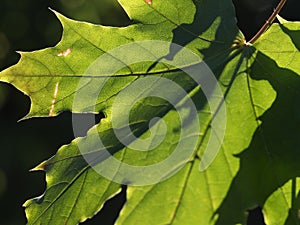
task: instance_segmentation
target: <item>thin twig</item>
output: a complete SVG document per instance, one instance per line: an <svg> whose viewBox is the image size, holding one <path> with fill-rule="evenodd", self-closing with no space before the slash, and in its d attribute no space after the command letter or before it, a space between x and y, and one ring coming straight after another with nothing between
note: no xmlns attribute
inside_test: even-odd
<svg viewBox="0 0 300 225"><path fill-rule="evenodd" d="M286 0L281 0L276 8L272 14L264 24L261 28L249 42L246 43L249 45L250 45L254 43L270 26L274 21L276 17L279 13L285 4L286 2Z"/></svg>

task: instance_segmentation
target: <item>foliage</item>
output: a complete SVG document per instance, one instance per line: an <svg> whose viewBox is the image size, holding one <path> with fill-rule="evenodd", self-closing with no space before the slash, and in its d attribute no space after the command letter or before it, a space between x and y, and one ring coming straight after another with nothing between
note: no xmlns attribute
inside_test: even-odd
<svg viewBox="0 0 300 225"><path fill-rule="evenodd" d="M61 147L54 157L39 165L36 170L46 170L47 190L43 196L25 202L28 224L76 224L90 218L101 209L103 203L120 191L121 185L104 178L95 171L82 155L78 146L87 146L86 155L92 155L97 148L98 135L114 156L129 164L138 165L148 165L166 158L174 149L174 143L178 145L178 128L180 122L174 108L169 104L157 98L145 100L134 106L130 116L130 121L135 135L141 138L151 136L148 125L153 117L162 117L168 126L167 136L162 144L149 153L136 153L116 139L112 124L112 106L118 93L144 77L164 77L182 86L193 100L201 123L197 148L195 153L181 170L169 179L147 186L133 186L134 180L127 180L127 201L116 224L245 224L246 211L256 206L262 206L267 224L300 224L298 216L298 190L297 186L299 171L297 148L299 137L299 68L300 57L299 50L299 23L285 21L281 24L273 24L269 30L252 45L246 43L236 24L234 9L230 0L182 1L154 1L150 4L141 1L129 1L119 0L121 4L135 24L123 28L105 27L74 21L56 13L64 28L64 32L61 42L55 47L29 53L21 52L21 61L16 65L0 73L0 80L11 83L31 98L32 102L30 112L25 118L54 116L63 111L103 113L107 116L88 132L86 137L75 139L71 144ZM99 80L106 78L106 73L98 75L86 73L90 65L100 56L119 46L143 40L158 40L176 43L189 49L205 61L217 78L225 98L225 103L219 102L220 107L227 105L226 132L219 154L206 170L199 171L199 166L210 136L214 133L210 125L221 123L221 113L217 110L213 113L207 113L210 109L198 84L190 80L186 74L162 63L139 63L116 72L105 85L94 103L87 98L74 105L77 91L84 88L88 97L99 91ZM123 105L118 105L120 112L115 119L119 121L125 120L122 111ZM96 168L104 162L96 158L94 163ZM181 53L170 50L174 59ZM85 83L77 89L82 79ZM186 99L178 99L178 105ZM189 66L183 64L179 69ZM155 88L146 90L156 92ZM177 168L170 168L170 173ZM155 128L160 129L159 124Z"/></svg>

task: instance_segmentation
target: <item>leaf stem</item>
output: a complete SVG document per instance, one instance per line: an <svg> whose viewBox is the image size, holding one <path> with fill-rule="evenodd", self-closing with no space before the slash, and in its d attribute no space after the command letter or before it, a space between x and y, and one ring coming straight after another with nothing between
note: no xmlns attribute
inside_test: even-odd
<svg viewBox="0 0 300 225"><path fill-rule="evenodd" d="M270 26L274 21L276 17L279 13L285 4L286 2L286 0L281 0L276 8L272 14L266 21L259 31L255 34L255 36L251 38L251 40L246 43L249 45L250 45L254 43Z"/></svg>

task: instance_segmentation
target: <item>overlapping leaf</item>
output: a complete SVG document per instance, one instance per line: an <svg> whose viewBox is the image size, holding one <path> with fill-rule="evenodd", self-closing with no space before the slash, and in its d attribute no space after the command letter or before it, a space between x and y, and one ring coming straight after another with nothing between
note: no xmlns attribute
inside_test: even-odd
<svg viewBox="0 0 300 225"><path fill-rule="evenodd" d="M124 146L116 137L112 128L111 106L119 92L142 76L165 77L181 85L194 100L202 126L198 134L199 143L193 158L178 173L164 181L147 187L134 187L129 184L134 181L128 180L127 201L116 224L123 224L245 224L247 210L257 206L264 207L267 224L299 224L296 180L299 175L298 154L299 96L299 23L288 23L273 26L254 46L245 45L236 25L233 6L230 0L206 0L202 1L172 0L153 0L151 6L142 0L119 1L135 24L122 28L116 28L99 26L73 21L57 14L64 27L64 32L61 42L55 47L31 53L21 53L22 57L18 64L0 73L1 81L9 82L28 95L32 101L31 110L27 117L40 116L53 116L64 110L76 112L95 112L104 111L107 117L89 131L86 138L75 139L71 144L61 148L56 155L36 168L46 170L47 190L43 196L25 202L28 224L77 224L92 216L100 210L104 202L120 191L120 185L106 179L101 176L88 164L77 146L86 146L86 154L92 159L96 167L102 163L101 159L93 158L93 154L101 152L97 144L99 138L115 157L129 164L138 165L147 165L163 160L174 150L174 146L178 144L180 121L173 107L160 99L148 99L133 108L130 122L137 136L144 138L149 136L148 124L152 117L162 117L168 126L167 134L163 143L152 151L147 153L137 153ZM177 68L173 71L170 67L162 63L145 62L127 66L113 74L100 92L95 102L90 102L88 97L75 106L73 101L80 85L90 91L91 95L98 92L99 80L106 79L107 74L87 74L86 70L98 57L119 46L142 40L157 40L173 42L182 45L197 54L209 65L219 82L225 97L225 102L227 114L227 122L226 133L219 153L209 168L202 172L199 171L199 165L211 133L210 125L224 119L209 113L209 108L198 85ZM171 48L164 53L176 57L179 53ZM289 186L284 184L293 179L292 195L288 193ZM162 125L158 124L153 127L160 130ZM112 62L123 63L113 57ZM124 120L120 112L117 120ZM272 211L282 212L282 217ZM149 88L140 91L156 91ZM179 105L185 99L179 99ZM122 105L118 110L122 113ZM111 173L117 173L117 168ZM274 201L280 206L275 206Z"/></svg>

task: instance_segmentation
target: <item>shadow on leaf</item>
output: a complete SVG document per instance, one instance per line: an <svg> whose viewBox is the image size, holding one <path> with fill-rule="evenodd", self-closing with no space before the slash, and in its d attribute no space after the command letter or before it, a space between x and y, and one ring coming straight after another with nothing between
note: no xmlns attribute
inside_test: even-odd
<svg viewBox="0 0 300 225"><path fill-rule="evenodd" d="M254 133L250 147L237 156L240 158L240 168L231 185L226 197L217 211L219 217L216 224L220 225L231 224L235 224L245 222L245 214L246 210L259 206L263 206L266 201L271 194L290 180L300 176L300 166L299 162L300 158L299 150L300 138L300 134L299 130L300 124L300 77L292 71L287 69L278 67L276 62L259 52L254 63L251 68L250 75L254 80L267 80L272 86L277 93L277 97L271 108L269 109L259 118L262 122L260 126ZM292 212L287 221L286 225L291 225L300 224L299 219Z"/></svg>

